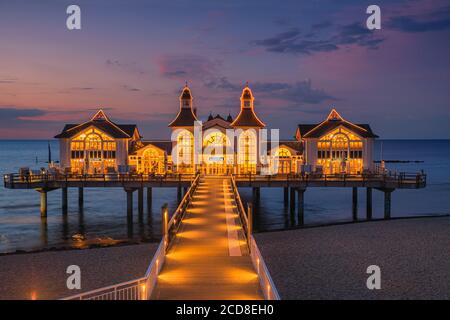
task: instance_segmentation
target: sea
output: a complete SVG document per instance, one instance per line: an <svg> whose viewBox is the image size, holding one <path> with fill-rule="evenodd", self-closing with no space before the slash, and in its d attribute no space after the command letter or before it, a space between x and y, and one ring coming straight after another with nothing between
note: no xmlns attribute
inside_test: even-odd
<svg viewBox="0 0 450 320"><path fill-rule="evenodd" d="M144 210L144 215L139 216L136 209L138 203L134 204L135 212L132 219L127 218L126 209L126 194L121 188L85 189L84 196L85 205L81 213L78 207L78 189L69 189L69 207L67 216L62 214L60 189L48 193L48 219L40 219L39 193L33 190L14 190L4 189L3 180L0 184L0 254L9 253L112 245L123 243L158 242L161 237L161 208L166 202L169 206L169 211L173 212L177 205L176 188L153 188L153 199L152 208ZM392 195L392 217L403 217L443 215L450 215L450 140L378 140L375 144L375 159L403 161L386 164L387 169L403 172L416 172L423 170L427 175L427 188L416 190L396 190ZM331 224L352 221L352 188L308 188L305 194L305 225ZM28 167L38 169L47 167L49 144L53 159L58 161L59 149L57 140L0 140L0 174L17 173L20 167ZM284 204L282 188L262 188L259 207L254 214L254 232L289 229L299 227L296 214L292 215ZM383 214L383 193L373 190L373 218L381 218ZM365 189L359 188L359 219L365 219ZM251 201L251 189L243 188L239 190L244 201Z"/></svg>

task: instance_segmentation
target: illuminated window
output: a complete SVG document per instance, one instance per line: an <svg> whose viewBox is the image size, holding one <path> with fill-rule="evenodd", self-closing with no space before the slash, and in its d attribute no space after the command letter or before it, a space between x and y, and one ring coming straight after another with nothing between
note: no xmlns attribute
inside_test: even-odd
<svg viewBox="0 0 450 320"><path fill-rule="evenodd" d="M276 153L276 156L280 158L284 158L291 157L291 153L288 149L284 148L279 148Z"/></svg>
<svg viewBox="0 0 450 320"><path fill-rule="evenodd" d="M179 163L191 165L193 161L193 137L192 133L186 130L183 130L178 134L177 139L178 162Z"/></svg>

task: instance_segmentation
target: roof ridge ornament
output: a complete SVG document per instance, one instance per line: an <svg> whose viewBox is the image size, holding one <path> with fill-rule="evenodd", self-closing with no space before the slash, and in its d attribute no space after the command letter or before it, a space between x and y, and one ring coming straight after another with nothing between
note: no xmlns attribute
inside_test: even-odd
<svg viewBox="0 0 450 320"><path fill-rule="evenodd" d="M344 120L342 116L339 114L335 108L333 108L329 114L327 118L327 121L335 121L339 120L343 121Z"/></svg>
<svg viewBox="0 0 450 320"><path fill-rule="evenodd" d="M91 121L106 121L111 122L105 112L100 108L96 113L91 119Z"/></svg>

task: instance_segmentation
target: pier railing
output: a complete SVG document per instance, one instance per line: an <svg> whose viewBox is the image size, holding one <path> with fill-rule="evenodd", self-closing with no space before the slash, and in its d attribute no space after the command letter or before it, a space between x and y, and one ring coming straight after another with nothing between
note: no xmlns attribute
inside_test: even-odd
<svg viewBox="0 0 450 320"><path fill-rule="evenodd" d="M427 178L426 174L422 172L415 173L403 172L385 172L383 173L371 172L359 174L350 174L346 173L336 174L310 173L288 174L265 175L243 174L234 175L236 182L260 183L264 183L270 186L270 184L280 182L296 184L296 183L300 183L307 187L309 185L314 186L318 185L325 186L328 184L338 183L344 186L348 183L357 183L363 186L372 183L379 183L381 187L384 184L389 184L398 187L408 187L423 188L426 186Z"/></svg>
<svg viewBox="0 0 450 320"><path fill-rule="evenodd" d="M164 241L161 241L157 250L146 272L144 277L114 285L109 286L61 299L62 300L148 300L150 297L156 284L157 278L164 262L165 255L164 246Z"/></svg>
<svg viewBox="0 0 450 320"><path fill-rule="evenodd" d="M192 180L193 174L168 174L162 175L127 173L116 173L94 174L77 174L73 173L69 174L53 174L49 173L35 174L22 174L14 173L4 175L4 179L5 183L21 183L44 182L62 182L77 181L81 182L90 181L97 181L127 182L131 181L136 182L144 182L148 181L163 182L168 181L172 182L181 181Z"/></svg>
<svg viewBox="0 0 450 320"><path fill-rule="evenodd" d="M150 299L157 282L158 276L164 264L166 252L178 229L185 213L192 199L192 196L198 185L200 176L197 174L188 190L166 226L163 226L167 233L163 235L163 238L160 243L156 252L153 257L144 277L129 281L106 287L62 299L64 300L146 300ZM166 210L166 206L162 209Z"/></svg>
<svg viewBox="0 0 450 320"><path fill-rule="evenodd" d="M250 253L250 256L255 270L258 276L261 290L266 300L279 300L281 299L271 277L268 269L260 252L256 242L252 234L252 218L251 205L247 205L247 213L245 210L240 197L234 175L231 178L232 189L238 212L245 234Z"/></svg>
<svg viewBox="0 0 450 320"><path fill-rule="evenodd" d="M199 183L201 175L197 174L183 198L170 219L167 226L167 244L166 249L169 247L176 234L177 233L187 209L191 203L193 195Z"/></svg>

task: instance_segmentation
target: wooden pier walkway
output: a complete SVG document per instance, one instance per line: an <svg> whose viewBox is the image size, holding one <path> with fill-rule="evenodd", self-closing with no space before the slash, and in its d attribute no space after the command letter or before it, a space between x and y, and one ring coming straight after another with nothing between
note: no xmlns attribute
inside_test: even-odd
<svg viewBox="0 0 450 320"><path fill-rule="evenodd" d="M200 181L182 223L181 227L168 251L164 265L158 277L157 283L152 295L152 299L204 300L219 299L263 299L257 274L254 269L248 250L244 234L237 211L234 197L231 187L231 181L229 177L203 177Z"/></svg>

